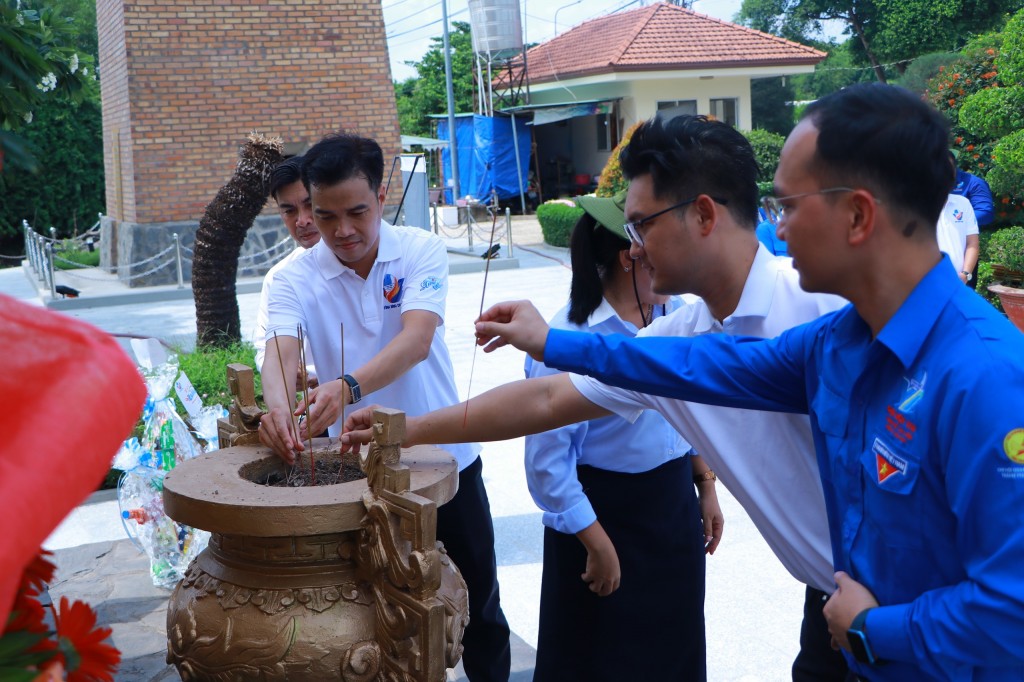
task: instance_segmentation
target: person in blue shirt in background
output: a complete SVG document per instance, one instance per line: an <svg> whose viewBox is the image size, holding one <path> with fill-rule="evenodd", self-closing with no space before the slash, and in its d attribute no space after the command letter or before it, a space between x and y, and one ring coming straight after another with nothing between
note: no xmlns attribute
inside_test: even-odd
<svg viewBox="0 0 1024 682"><path fill-rule="evenodd" d="M775 223L770 220L765 209L761 207L758 211L758 224L756 228L756 234L757 238L768 250L772 254L778 256L789 256L787 243L778 237Z"/></svg>
<svg viewBox="0 0 1024 682"><path fill-rule="evenodd" d="M994 202L990 187L984 179L962 169L957 165L958 159L958 153L950 149L950 155L956 168L956 178L951 193L965 197L969 200L974 210L979 227L983 227L992 223L995 217Z"/></svg>
<svg viewBox="0 0 1024 682"><path fill-rule="evenodd" d="M705 551L713 553L720 539L723 523L713 476L705 475L709 469L659 413L648 411L633 424L618 416L600 418L525 437L525 466L529 491L544 514L544 553L537 651L533 682L640 680L706 680L706 648L704 622ZM623 228L625 191L614 197L580 196L576 201L586 212L574 227L570 242L572 273L569 304L551 319L552 327L596 333L631 335L679 306L679 299L653 293L647 266L630 258L630 242ZM547 376L558 372L527 357L525 370L528 377ZM672 641L672 647L650 647L651 641ZM645 512L637 515L635 501L643 500ZM638 656L622 656L630 650L645 652Z"/></svg>
<svg viewBox="0 0 1024 682"><path fill-rule="evenodd" d="M812 103L785 143L775 178L775 197L765 201L788 244L804 290L839 294L853 305L767 340L715 334L691 338L605 336L550 329L527 302L501 303L486 311L477 325L478 343L492 349L509 343L554 368L591 375L606 383L674 398L742 408L809 414L829 518L837 589L823 609L836 647L843 649L857 678L865 680L1024 680L1024 365L1024 337L990 305L962 284L948 259L938 249L934 227L953 181L948 172L948 125L941 114L907 90L874 82L852 86ZM691 204L690 221L714 201L705 194ZM640 217L627 201L626 219Z"/></svg>

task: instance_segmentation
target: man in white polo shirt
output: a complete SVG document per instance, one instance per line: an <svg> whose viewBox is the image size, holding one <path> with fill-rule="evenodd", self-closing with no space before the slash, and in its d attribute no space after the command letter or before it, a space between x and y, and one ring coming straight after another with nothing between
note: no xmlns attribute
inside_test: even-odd
<svg viewBox="0 0 1024 682"><path fill-rule="evenodd" d="M936 230L939 249L948 255L962 282L970 286L973 271L978 261L980 246L979 228L975 212L969 200L960 195L950 193L940 215Z"/></svg>
<svg viewBox="0 0 1024 682"><path fill-rule="evenodd" d="M692 336L715 332L768 338L846 305L840 297L803 292L791 259L771 255L755 235L757 165L749 142L729 125L695 116L681 116L665 122L655 118L639 127L619 158L624 173L631 181L626 201L627 231L634 242L632 252L651 272L653 290L659 293L692 293L702 297L641 330L638 336ZM822 610L826 598L834 589L831 546L824 499L808 416L707 406L616 389L578 375L560 374L504 385L472 399L475 418L464 426L460 405L408 421L406 444L448 440L501 440L615 414L634 421L644 407L658 410L702 456L745 509L781 562L806 587L800 652L793 666L793 679L799 682L816 680L845 681L848 669L841 653L834 651ZM373 418L369 409L349 416L349 428L365 429ZM368 442L369 432L362 430L345 436L353 442Z"/></svg>
<svg viewBox="0 0 1024 682"><path fill-rule="evenodd" d="M348 134L327 135L304 155L302 181L309 192L320 242L277 274L269 299L269 318L263 387L268 411L260 423L261 440L286 461L293 462L295 451L304 449L292 426L288 397L294 394L299 358L297 326L303 327L321 384L309 395L309 422L301 429L315 434L327 429L332 437L340 434L343 407L367 397L393 406L413 417L458 400L443 328L448 277L447 253L442 240L422 229L389 225L381 219L384 202L382 149L375 141ZM463 574L469 590L470 621L465 633L463 663L469 680L508 680L510 669L509 627L500 607L492 522L482 478L478 444L441 445L458 459L460 473L458 494L439 509L437 535ZM281 361L284 373L271 371ZM342 365L342 329L344 334L344 369Z"/></svg>
<svg viewBox="0 0 1024 682"><path fill-rule="evenodd" d="M314 223L309 195L301 180L301 156L289 158L275 166L270 175L270 194L276 201L279 213L291 237L298 244L293 250L267 272L262 286L253 337L253 344L256 349L255 360L257 371L262 373L266 349L266 331L268 319L269 294L275 277L285 267L320 241L320 234ZM309 384L314 386L317 380L311 361L306 368ZM307 345L307 355L312 355Z"/></svg>

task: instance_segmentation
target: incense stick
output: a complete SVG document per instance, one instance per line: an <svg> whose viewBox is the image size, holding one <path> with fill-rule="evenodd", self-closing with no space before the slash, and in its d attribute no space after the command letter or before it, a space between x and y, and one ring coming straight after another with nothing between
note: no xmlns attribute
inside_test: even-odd
<svg viewBox="0 0 1024 682"><path fill-rule="evenodd" d="M483 314L489 268L495 233L497 218L496 210L493 214L492 226L488 248L484 253L486 260L485 268L478 319ZM474 333L474 352L472 357L469 384L467 390L467 397L464 415L463 428L465 430L468 420L468 412L473 376L475 369L475 360L479 344L476 343ZM472 225L468 225L467 230L472 230Z"/></svg>
<svg viewBox="0 0 1024 682"><path fill-rule="evenodd" d="M344 331L344 323L340 322L340 337L341 367L341 375L343 383L344 384L342 398L344 398L344 386L347 386L347 382L344 380L345 372L345 354ZM345 417L345 413L347 405L343 400L341 412L342 425L339 436L339 440L344 433Z"/></svg>
<svg viewBox="0 0 1024 682"><path fill-rule="evenodd" d="M273 336L283 382L286 390L286 397L288 404L288 411L295 437L298 438L298 428L295 421L294 414L294 407L292 404L292 396L288 394L287 385L288 387L287 377L285 373L276 331L274 331Z"/></svg>
<svg viewBox="0 0 1024 682"><path fill-rule="evenodd" d="M309 451L311 474L311 485L316 486L315 471L315 465L313 448L308 386L308 377L306 369L305 340L301 325L297 325L297 333L299 346L300 368L302 379L302 386L307 436L309 447Z"/></svg>

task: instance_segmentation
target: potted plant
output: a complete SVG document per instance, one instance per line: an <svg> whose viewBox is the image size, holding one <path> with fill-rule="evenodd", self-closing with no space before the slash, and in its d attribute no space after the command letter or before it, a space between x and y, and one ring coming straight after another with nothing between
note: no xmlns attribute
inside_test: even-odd
<svg viewBox="0 0 1024 682"><path fill-rule="evenodd" d="M998 297L1004 311L1017 328L1024 332L1024 227L1016 226L1002 229L992 234L987 245L987 260L991 270L992 284L986 288Z"/></svg>

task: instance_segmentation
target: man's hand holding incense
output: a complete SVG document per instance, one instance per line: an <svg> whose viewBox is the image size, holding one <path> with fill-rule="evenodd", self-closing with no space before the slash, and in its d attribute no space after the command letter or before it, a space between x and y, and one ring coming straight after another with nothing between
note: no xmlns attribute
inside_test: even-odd
<svg viewBox="0 0 1024 682"><path fill-rule="evenodd" d="M261 417L258 431L261 442L272 449L284 461L290 465L295 464L295 451L305 450L294 429L294 421L286 408L274 407Z"/></svg>
<svg viewBox="0 0 1024 682"><path fill-rule="evenodd" d="M484 347L484 352L491 352L506 345L510 345L529 354L534 360L542 361L549 328L545 320L529 301L515 301L496 304L483 313L475 324L477 344Z"/></svg>
<svg viewBox="0 0 1024 682"><path fill-rule="evenodd" d="M350 400L348 384L343 380L337 379L323 384L309 391L308 418L301 424L300 435L304 440L311 433L315 435L321 434L341 416L343 408ZM306 401L299 401L295 414L298 418L306 413Z"/></svg>

